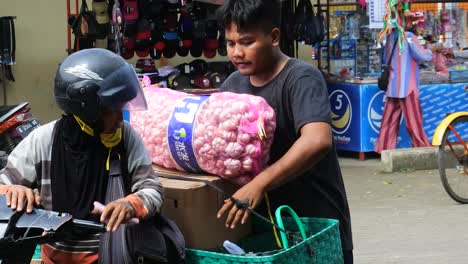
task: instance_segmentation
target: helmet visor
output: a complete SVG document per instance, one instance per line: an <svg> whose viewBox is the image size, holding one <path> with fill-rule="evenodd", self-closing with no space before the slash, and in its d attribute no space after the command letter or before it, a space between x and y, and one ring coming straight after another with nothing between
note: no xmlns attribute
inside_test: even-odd
<svg viewBox="0 0 468 264"><path fill-rule="evenodd" d="M126 64L112 73L99 83L100 87L98 94L102 107L115 110L136 111L147 110L147 103L139 80L132 66L128 64Z"/></svg>

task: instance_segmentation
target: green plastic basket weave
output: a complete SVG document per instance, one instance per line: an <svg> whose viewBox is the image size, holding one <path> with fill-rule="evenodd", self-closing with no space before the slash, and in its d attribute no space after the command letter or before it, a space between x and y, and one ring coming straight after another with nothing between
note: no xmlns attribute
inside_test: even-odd
<svg viewBox="0 0 468 264"><path fill-rule="evenodd" d="M32 258L33 260L37 259L41 259L41 256L40 245L38 245L35 250L35 252Z"/></svg>
<svg viewBox="0 0 468 264"><path fill-rule="evenodd" d="M300 218L307 236L305 240L285 250L278 250L275 238L272 230L272 226L264 222L254 220L254 235L235 243L248 252L261 253L256 255L235 255L227 254L220 249L219 251L209 251L190 249L186 249L186 264L206 264L210 263L225 264L257 263L272 264L300 264L304 263L325 264L342 264L343 260L338 220L318 218ZM299 229L293 218L284 217L284 228L289 231L298 233Z"/></svg>

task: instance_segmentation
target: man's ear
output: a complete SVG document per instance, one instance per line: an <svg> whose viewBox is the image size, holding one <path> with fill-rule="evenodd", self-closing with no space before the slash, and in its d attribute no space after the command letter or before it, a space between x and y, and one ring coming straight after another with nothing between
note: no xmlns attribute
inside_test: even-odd
<svg viewBox="0 0 468 264"><path fill-rule="evenodd" d="M278 28L274 28L271 33L272 41L272 45L275 46L279 46L280 44L280 39L281 33L279 29Z"/></svg>

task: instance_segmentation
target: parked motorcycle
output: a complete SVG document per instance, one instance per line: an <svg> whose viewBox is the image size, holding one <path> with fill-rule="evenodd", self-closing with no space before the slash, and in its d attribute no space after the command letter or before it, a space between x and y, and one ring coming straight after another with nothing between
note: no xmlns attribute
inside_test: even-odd
<svg viewBox="0 0 468 264"><path fill-rule="evenodd" d="M40 126L40 122L32 116L31 110L27 101L16 105L12 105L0 106L0 168L3 168L6 164L7 157L19 143L23 139L32 131L36 128Z"/></svg>

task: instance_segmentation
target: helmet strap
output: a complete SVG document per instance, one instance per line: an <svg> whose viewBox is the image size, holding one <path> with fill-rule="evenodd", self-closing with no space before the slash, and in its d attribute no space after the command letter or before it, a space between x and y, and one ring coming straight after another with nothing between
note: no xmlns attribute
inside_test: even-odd
<svg viewBox="0 0 468 264"><path fill-rule="evenodd" d="M122 128L120 127L113 133L100 133L100 138L101 142L105 147L109 149L108 154L108 156L106 162L106 170L109 170L110 166L110 156L112 148L116 146L121 142L122 138ZM91 136L94 136L94 129L85 122L82 119L75 115L73 115L75 119L79 125L82 131Z"/></svg>
<svg viewBox="0 0 468 264"><path fill-rule="evenodd" d="M87 123L77 116L75 115L73 115L73 116L79 125L82 131L91 136L94 136L94 131L92 127L87 124Z"/></svg>

